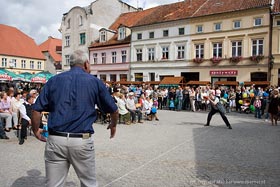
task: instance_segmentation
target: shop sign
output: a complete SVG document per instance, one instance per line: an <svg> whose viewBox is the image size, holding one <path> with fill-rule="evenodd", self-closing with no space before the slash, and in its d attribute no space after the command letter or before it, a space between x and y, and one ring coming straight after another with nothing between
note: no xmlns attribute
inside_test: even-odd
<svg viewBox="0 0 280 187"><path fill-rule="evenodd" d="M210 72L210 76L214 76L218 75L222 76L220 75L227 76L234 76L238 75L238 71L236 70L211 70Z"/></svg>
<svg viewBox="0 0 280 187"><path fill-rule="evenodd" d="M4 74L1 74L0 77L1 80L7 80L11 81L12 79L12 77L8 75Z"/></svg>

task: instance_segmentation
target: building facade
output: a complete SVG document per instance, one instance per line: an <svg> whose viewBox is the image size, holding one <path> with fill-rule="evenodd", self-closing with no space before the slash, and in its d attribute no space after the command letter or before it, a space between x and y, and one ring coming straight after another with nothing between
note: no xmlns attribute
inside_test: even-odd
<svg viewBox="0 0 280 187"><path fill-rule="evenodd" d="M63 70L69 69L69 58L71 52L77 49L88 50L88 47L93 43L95 43L99 36L99 30L102 28L107 28L118 18L121 13L137 11L135 8L119 0L96 0L86 7L74 7L68 12L63 15L61 26L60 30L62 34L62 65Z"/></svg>
<svg viewBox="0 0 280 187"><path fill-rule="evenodd" d="M17 28L1 24L0 25L0 63L0 67L8 70L18 74L25 72L30 72L28 73L34 74L44 70L45 68L45 58L38 46L36 44L34 40L19 30Z"/></svg>
<svg viewBox="0 0 280 187"><path fill-rule="evenodd" d="M46 59L45 65L46 64L45 70L48 71L53 74L56 74L62 71L61 58L61 53L62 43L61 39L54 38L50 36L49 36L47 40L38 46L44 55Z"/></svg>
<svg viewBox="0 0 280 187"><path fill-rule="evenodd" d="M209 81L213 83L223 80L228 81L263 81L270 80L269 66L270 14L271 8L270 1L264 1L260 2L252 1L248 2L236 0L220 0L219 2L198 0L196 1L186 1L163 6L159 6L155 12L136 24L132 28L131 51L131 63L130 76L131 80L140 81L157 81L162 79L167 76L183 76L187 81L192 80ZM278 84L273 79L273 84Z"/></svg>

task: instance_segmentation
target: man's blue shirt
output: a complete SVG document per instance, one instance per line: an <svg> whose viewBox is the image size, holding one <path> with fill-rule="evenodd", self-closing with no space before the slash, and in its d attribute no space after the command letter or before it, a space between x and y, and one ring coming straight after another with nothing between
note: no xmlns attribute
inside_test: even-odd
<svg viewBox="0 0 280 187"><path fill-rule="evenodd" d="M53 77L46 83L33 106L33 110L41 112L44 111L49 112L48 125L49 130L74 133L94 133L92 126L97 117L95 106L96 106L106 113L111 113L117 111L117 107L113 99L102 81L92 75L87 73L81 67L72 67L71 70L57 75Z"/></svg>

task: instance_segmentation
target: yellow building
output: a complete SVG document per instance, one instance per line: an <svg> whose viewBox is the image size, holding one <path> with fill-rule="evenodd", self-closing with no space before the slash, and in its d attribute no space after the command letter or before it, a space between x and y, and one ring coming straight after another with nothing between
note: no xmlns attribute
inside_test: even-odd
<svg viewBox="0 0 280 187"><path fill-rule="evenodd" d="M8 70L18 74L20 73L27 72L34 74L44 70L45 68L45 58L41 51L32 38L31 38L19 30L17 28L1 24L0 25L0 63L0 67Z"/></svg>
<svg viewBox="0 0 280 187"><path fill-rule="evenodd" d="M272 49L271 54L272 52L272 57L271 61L272 61L271 79L272 83L279 85L280 85L280 0L276 0L274 3L272 14L272 42L271 40L272 45Z"/></svg>
<svg viewBox="0 0 280 187"><path fill-rule="evenodd" d="M191 39L190 46L191 47L190 56L193 62L189 69L195 72L200 71L200 80L208 80L214 83L217 81L237 81L241 82L248 81L265 81L270 80L268 63L269 57L270 12L270 6L263 6L263 7L240 10L241 11L232 11L205 16L199 15L190 20L190 30ZM223 5L217 4L212 5L217 8ZM276 81L274 84L278 84Z"/></svg>

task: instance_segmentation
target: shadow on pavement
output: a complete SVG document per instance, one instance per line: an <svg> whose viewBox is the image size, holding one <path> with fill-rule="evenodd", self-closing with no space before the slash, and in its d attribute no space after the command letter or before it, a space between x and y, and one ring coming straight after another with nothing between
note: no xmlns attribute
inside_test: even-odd
<svg viewBox="0 0 280 187"><path fill-rule="evenodd" d="M17 179L16 180L12 185L11 187L44 187L46 183L46 178L43 176L41 176L41 172L39 170L35 169L32 169L27 171L27 176L24 176ZM77 185L73 182L66 182L64 186L67 187L77 187Z"/></svg>

